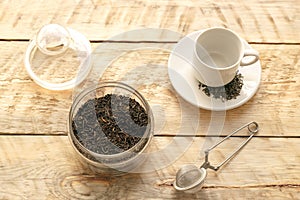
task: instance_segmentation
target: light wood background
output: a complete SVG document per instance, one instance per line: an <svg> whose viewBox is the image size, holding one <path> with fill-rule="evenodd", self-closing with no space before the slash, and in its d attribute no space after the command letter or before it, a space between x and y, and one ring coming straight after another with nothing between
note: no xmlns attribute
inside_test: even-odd
<svg viewBox="0 0 300 200"><path fill-rule="evenodd" d="M300 4L299 0L274 1L244 0L234 1L226 1L136 0L132 1L116 0L65 0L41 1L1 0L0 5L0 199L197 199L300 199L300 83L300 65L299 61L300 49ZM32 81L26 72L23 61L28 42L40 27L49 23L60 23L80 31L92 42L92 47L95 51L99 45L106 45L102 58L119 56L120 52L119 47L133 47L138 50L128 52L115 60L103 75L102 80L118 80L129 71L143 65L161 66L145 72L143 77L133 73L132 80L140 83L140 91L154 108L156 127L155 136L149 148L155 150L162 148L171 141L175 135L188 139L196 135L189 149L176 160L165 167L149 173L129 174L119 177L93 173L79 162L67 138L67 119L73 96L73 91L56 92L43 89ZM224 26L234 30L250 43L260 54L262 69L262 82L256 95L243 106L226 112L218 113L196 108L183 101L176 93L168 79L167 66L169 52L165 50L173 47L181 37L172 37L139 35L135 38L113 37L124 32L146 27L168 29L183 36L194 31L214 26ZM200 153L208 139L204 136L215 130L211 123L216 116L224 120L221 134L225 135L247 122L254 120L260 124L261 130L236 158L217 173L210 170L203 190L198 193L191 195L176 192L172 186L176 172L183 164L192 163L201 164L203 158ZM224 158L232 147L223 145L212 157L216 163ZM233 146L241 142L244 137L236 137L230 141ZM145 49L144 46L154 46L158 49ZM182 117L182 109L186 110L186 116ZM142 84L148 78L151 84ZM146 164L156 166L152 161ZM158 76L146 76L147 73Z"/></svg>

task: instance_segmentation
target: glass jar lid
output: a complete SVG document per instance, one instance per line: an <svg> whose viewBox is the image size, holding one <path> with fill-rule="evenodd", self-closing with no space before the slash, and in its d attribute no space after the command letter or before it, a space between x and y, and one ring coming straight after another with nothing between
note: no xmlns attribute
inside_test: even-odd
<svg viewBox="0 0 300 200"><path fill-rule="evenodd" d="M72 29L56 24L49 24L42 27L30 42L27 48L24 61L26 70L32 79L39 85L50 90L66 90L74 87L83 81L88 74L91 68L91 46L88 39L80 33Z"/></svg>

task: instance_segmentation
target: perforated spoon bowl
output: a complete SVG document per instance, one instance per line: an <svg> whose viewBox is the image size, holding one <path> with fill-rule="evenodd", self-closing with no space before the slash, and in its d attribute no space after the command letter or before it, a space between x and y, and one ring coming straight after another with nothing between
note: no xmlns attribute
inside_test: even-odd
<svg viewBox="0 0 300 200"><path fill-rule="evenodd" d="M176 175L176 179L173 185L174 185L175 189L179 191L183 191L192 193L197 191L201 189L204 183L204 181L207 175L207 171L203 168L199 168L195 165L189 164L190 165L185 165L180 168Z"/></svg>

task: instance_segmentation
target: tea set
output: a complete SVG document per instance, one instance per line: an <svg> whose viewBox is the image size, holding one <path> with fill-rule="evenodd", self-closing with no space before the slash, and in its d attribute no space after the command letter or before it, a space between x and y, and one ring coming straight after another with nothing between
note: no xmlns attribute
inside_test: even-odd
<svg viewBox="0 0 300 200"><path fill-rule="evenodd" d="M238 107L244 104L255 94L259 86L261 77L261 68L258 52L251 47L247 42L230 29L219 27L215 27L193 32L187 35L178 41L170 55L168 61L168 72L170 81L177 93L186 101L200 108L215 111L224 111ZM31 78L38 84L46 89L55 90L64 90L73 88L84 80L91 69L91 47L89 41L80 33L72 29L63 27L56 24L52 24L42 27L35 37L30 42L26 52L24 61L26 69ZM202 187L207 174L206 169L212 169L216 171L226 163L242 149L252 138L259 131L259 125L255 122L251 122L241 127L205 151L205 161L200 168L194 165L185 165L177 172L175 181L173 185L176 190L188 192L197 192ZM32 65L35 53L40 52L48 57L59 55L63 55L68 47L78 52L79 66L80 70L77 77L71 80L60 83L55 83L47 82L37 75L36 70ZM245 128L248 129L249 135L247 139L229 156L217 167L211 165L208 160L209 152L238 132ZM221 87L231 82L234 78L238 71L243 77L243 87L238 97L228 101L222 101L208 96L199 89L199 82L210 87ZM90 165L97 169L98 166L97 159L93 160L81 153L86 150L75 137L71 137L71 143L77 153L86 160L90 161ZM117 166L127 167L121 162L117 162ZM84 94L80 94L78 101L84 98ZM134 88L128 87L135 93ZM127 163L132 162L129 157ZM151 108L148 114L152 115ZM75 147L81 145L81 149ZM98 154L93 157L97 158Z"/></svg>

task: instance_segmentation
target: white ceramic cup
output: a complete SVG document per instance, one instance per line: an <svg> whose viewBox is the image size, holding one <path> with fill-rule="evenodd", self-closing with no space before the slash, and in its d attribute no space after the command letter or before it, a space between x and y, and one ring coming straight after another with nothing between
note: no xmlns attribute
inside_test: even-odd
<svg viewBox="0 0 300 200"><path fill-rule="evenodd" d="M235 33L229 29L216 27L218 28L210 28L205 30L198 35L195 42L193 54L193 67L195 71L194 75L197 80L206 85L213 87L217 87L225 85L233 80L239 67L239 66L243 66L250 65L258 61L259 57L258 52L253 49L245 49L242 39ZM248 56L250 58L243 59Z"/></svg>

